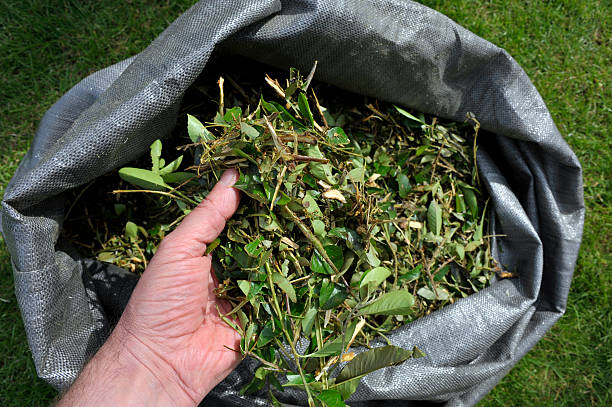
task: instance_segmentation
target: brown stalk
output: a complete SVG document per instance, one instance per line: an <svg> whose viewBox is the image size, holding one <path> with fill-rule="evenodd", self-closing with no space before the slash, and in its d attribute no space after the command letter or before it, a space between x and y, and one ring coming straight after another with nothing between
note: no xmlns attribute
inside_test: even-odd
<svg viewBox="0 0 612 407"><path fill-rule="evenodd" d="M317 144L317 140L313 138L303 135L281 135L279 136L278 136L281 141L286 142L300 142L312 145L316 145Z"/></svg>
<svg viewBox="0 0 612 407"><path fill-rule="evenodd" d="M329 125L323 113L321 105L319 103L318 99L313 89L312 92L315 102L316 107L324 124L325 129L326 128L329 128Z"/></svg>
<svg viewBox="0 0 612 407"><path fill-rule="evenodd" d="M302 155L290 154L290 156L293 160L297 161L308 162L316 162L325 164L329 162L329 160L322 158L306 156Z"/></svg>

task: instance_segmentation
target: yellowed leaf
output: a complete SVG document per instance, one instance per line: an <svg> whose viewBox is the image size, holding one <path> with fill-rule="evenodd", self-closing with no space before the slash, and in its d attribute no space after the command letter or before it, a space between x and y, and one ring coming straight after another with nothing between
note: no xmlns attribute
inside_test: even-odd
<svg viewBox="0 0 612 407"><path fill-rule="evenodd" d="M381 174L375 173L369 177L366 183L366 186L374 188L378 188L379 186L376 182L377 179L381 177Z"/></svg>
<svg viewBox="0 0 612 407"><path fill-rule="evenodd" d="M341 362L346 362L350 361L355 357L355 353L353 352L347 352L349 353L345 353L342 355Z"/></svg>

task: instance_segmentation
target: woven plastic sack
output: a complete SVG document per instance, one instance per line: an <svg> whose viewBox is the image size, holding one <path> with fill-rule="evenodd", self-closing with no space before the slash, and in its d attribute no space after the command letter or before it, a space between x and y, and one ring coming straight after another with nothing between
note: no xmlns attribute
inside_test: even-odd
<svg viewBox="0 0 612 407"><path fill-rule="evenodd" d="M463 121L469 111L475 114L482 126L478 159L480 174L492 198L493 234L506 236L493 242L497 259L518 278L497 280L488 288L402 328L389 336L395 345L409 347L417 344L428 356L367 375L351 400L351 405L412 405L402 400L431 400L450 406L472 406L485 395L563 314L582 233L584 212L580 164L559 133L541 97L518 64L506 52L461 27L439 13L408 0L312 0L290 1L266 0L204 0L189 9L140 54L90 75L64 95L43 117L31 147L6 190L1 211L3 231L12 260L16 292L38 375L59 390L69 386L90 356L101 346L119 317L136 282L136 276L107 264L79 258L58 242L63 216L63 192L82 185L144 154L153 140L171 133L183 93L204 69L214 49L220 49L283 68L295 66L305 71L318 59L317 80L455 121ZM247 360L206 398L205 405L265 405L264 399L241 397L237 391L251 375L253 364ZM277 395L285 403L303 406L304 398L294 391Z"/></svg>

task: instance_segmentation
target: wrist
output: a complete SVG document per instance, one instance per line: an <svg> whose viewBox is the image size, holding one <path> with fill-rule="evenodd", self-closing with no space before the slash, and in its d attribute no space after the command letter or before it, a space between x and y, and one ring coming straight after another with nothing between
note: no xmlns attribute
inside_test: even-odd
<svg viewBox="0 0 612 407"><path fill-rule="evenodd" d="M85 367L77 380L59 403L59 407L74 406L144 406L196 406L200 400L182 385L180 378L172 368L161 358L123 327L120 322L107 341Z"/></svg>
<svg viewBox="0 0 612 407"><path fill-rule="evenodd" d="M104 346L108 346L108 353L116 355L114 359L119 361L120 368L126 376L132 387L132 393L145 394L147 403L140 403L137 405L178 406L195 406L202 400L185 385L173 367L166 361L162 355L152 349L152 347L135 335L128 329L120 321Z"/></svg>

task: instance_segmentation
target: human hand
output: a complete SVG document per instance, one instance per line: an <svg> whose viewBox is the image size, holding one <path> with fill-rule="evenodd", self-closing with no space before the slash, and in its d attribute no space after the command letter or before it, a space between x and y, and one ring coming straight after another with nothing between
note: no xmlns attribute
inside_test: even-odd
<svg viewBox="0 0 612 407"><path fill-rule="evenodd" d="M163 240L137 285L119 322L106 343L94 357L62 400L59 405L197 405L211 389L230 373L240 361L240 354L230 349L239 349L240 336L220 318L218 310L226 314L231 310L229 303L217 298L214 292L217 282L212 269L210 255L205 255L206 245L215 240L238 207L240 192L232 187L238 176L236 170L228 170L202 203L186 216L180 225ZM104 397L83 398L98 392ZM129 383L121 382L121 375L127 379ZM111 374L119 379L113 380Z"/></svg>

